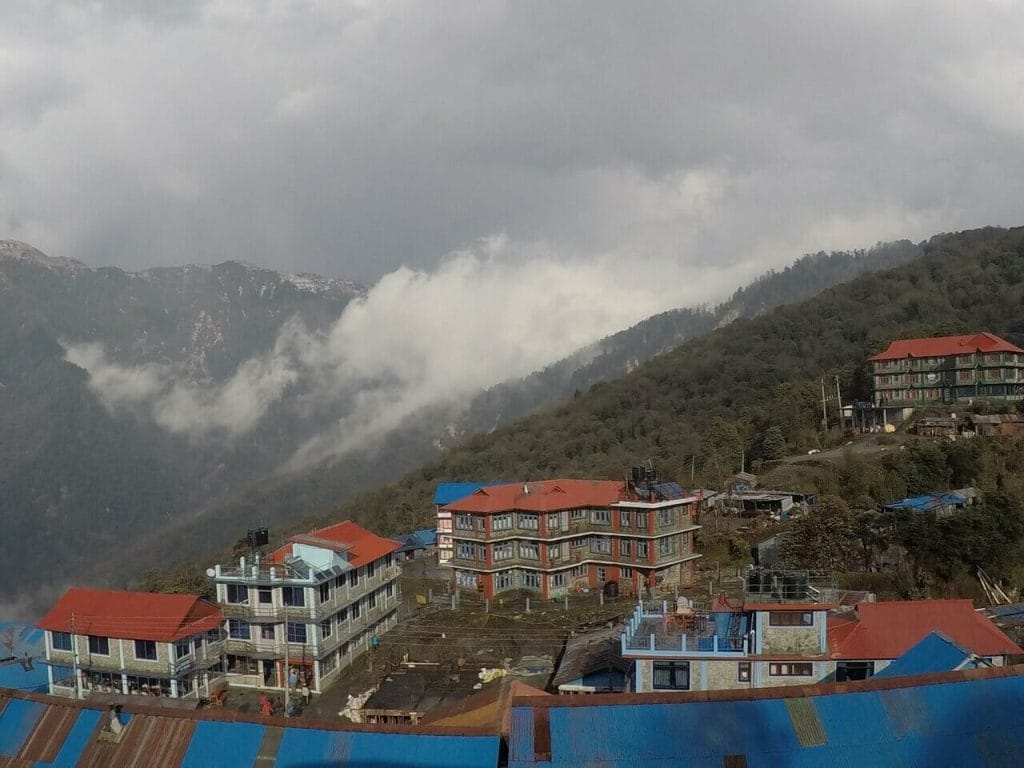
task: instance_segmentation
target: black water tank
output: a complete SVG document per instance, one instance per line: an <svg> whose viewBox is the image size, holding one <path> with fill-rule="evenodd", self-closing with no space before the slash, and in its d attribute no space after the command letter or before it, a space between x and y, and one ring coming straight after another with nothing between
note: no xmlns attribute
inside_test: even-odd
<svg viewBox="0 0 1024 768"><path fill-rule="evenodd" d="M617 598L619 593L618 581L609 581L604 584L603 590L606 598Z"/></svg>
<svg viewBox="0 0 1024 768"><path fill-rule="evenodd" d="M799 582L800 578L797 574L787 574L782 575L781 593L783 599L798 599L803 595L803 590Z"/></svg>

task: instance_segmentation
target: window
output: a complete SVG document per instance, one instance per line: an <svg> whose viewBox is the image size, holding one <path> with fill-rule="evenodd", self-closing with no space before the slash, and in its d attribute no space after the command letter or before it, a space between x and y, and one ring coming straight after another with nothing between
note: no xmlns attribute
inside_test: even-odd
<svg viewBox="0 0 1024 768"><path fill-rule="evenodd" d="M580 565L572 568L571 573L572 577L575 578L586 577L588 572L586 565Z"/></svg>
<svg viewBox="0 0 1024 768"><path fill-rule="evenodd" d="M366 566L366 578L372 578L375 574L375 562L371 561Z"/></svg>
<svg viewBox="0 0 1024 768"><path fill-rule="evenodd" d="M337 615L338 626L340 627L348 621L348 607L341 609Z"/></svg>
<svg viewBox="0 0 1024 768"><path fill-rule="evenodd" d="M358 585L359 581L359 569L353 569L349 574L349 582L350 588L354 588Z"/></svg>
<svg viewBox="0 0 1024 768"><path fill-rule="evenodd" d="M377 591L371 593L367 596L366 601L368 610L376 607L377 595Z"/></svg>
<svg viewBox="0 0 1024 768"><path fill-rule="evenodd" d="M303 644L307 642L307 629L305 624L287 622L287 632L288 642L293 643L301 643Z"/></svg>
<svg viewBox="0 0 1024 768"><path fill-rule="evenodd" d="M534 543L520 542L519 545L519 554L521 559L539 560L539 549L538 545Z"/></svg>
<svg viewBox="0 0 1024 768"><path fill-rule="evenodd" d="M637 558L644 559L648 558L648 542L644 541L637 541L636 552Z"/></svg>
<svg viewBox="0 0 1024 768"><path fill-rule="evenodd" d="M586 547L587 543L587 537L579 537L571 540L571 548L581 548Z"/></svg>
<svg viewBox="0 0 1024 768"><path fill-rule="evenodd" d="M591 519L594 524L606 525L610 525L611 521L611 509L595 509L591 511Z"/></svg>
<svg viewBox="0 0 1024 768"><path fill-rule="evenodd" d="M606 569L603 567L598 567L596 570L596 574L598 582L602 583L606 581Z"/></svg>
<svg viewBox="0 0 1024 768"><path fill-rule="evenodd" d="M243 585L232 584L228 584L226 589L227 595L227 603L232 604L248 604L249 600L249 592L247 587Z"/></svg>
<svg viewBox="0 0 1024 768"><path fill-rule="evenodd" d="M456 570L456 584L458 587L469 588L475 588L477 585L477 577L475 572L462 570Z"/></svg>
<svg viewBox="0 0 1024 768"><path fill-rule="evenodd" d="M221 630L219 627L214 629L209 630L206 634L206 638L208 642L217 642L221 640Z"/></svg>
<svg viewBox="0 0 1024 768"><path fill-rule="evenodd" d="M689 690L689 662L654 662L653 667L653 689L658 690Z"/></svg>
<svg viewBox="0 0 1024 768"><path fill-rule="evenodd" d="M632 554L632 540L619 540L619 552L620 556L625 557L630 557Z"/></svg>
<svg viewBox="0 0 1024 768"><path fill-rule="evenodd" d="M245 621L236 619L229 619L228 624L228 633L229 637L234 639L251 640L251 631L249 623Z"/></svg>
<svg viewBox="0 0 1024 768"><path fill-rule="evenodd" d="M391 568L393 564L393 554L388 554L384 559L384 568Z"/></svg>
<svg viewBox="0 0 1024 768"><path fill-rule="evenodd" d="M344 587L346 583L346 574L342 573L335 578L335 589L340 589Z"/></svg>
<svg viewBox="0 0 1024 768"><path fill-rule="evenodd" d="M676 550L676 536L671 536L660 539L658 542L658 547L659 555L664 556L673 554Z"/></svg>
<svg viewBox="0 0 1024 768"><path fill-rule="evenodd" d="M321 638L325 640L330 637L333 633L332 621L328 619L320 622L320 628Z"/></svg>
<svg viewBox="0 0 1024 768"><path fill-rule="evenodd" d="M620 578L625 579L631 579L633 576L633 569L629 567L620 568Z"/></svg>
<svg viewBox="0 0 1024 768"><path fill-rule="evenodd" d="M88 645L90 654L109 656L109 639L106 637L90 636L88 638Z"/></svg>
<svg viewBox="0 0 1024 768"><path fill-rule="evenodd" d="M473 517L470 515L460 514L455 516L455 528L461 530L473 530L474 526Z"/></svg>
<svg viewBox="0 0 1024 768"><path fill-rule="evenodd" d="M134 640L134 655L137 660L157 660L156 642L148 640Z"/></svg>
<svg viewBox="0 0 1024 768"><path fill-rule="evenodd" d="M493 557L495 561L506 560L514 557L514 548L512 542L505 542L505 543L493 545Z"/></svg>
<svg viewBox="0 0 1024 768"><path fill-rule="evenodd" d="M385 588L385 593L388 599L392 598L394 595L394 582L389 582Z"/></svg>
<svg viewBox="0 0 1024 768"><path fill-rule="evenodd" d="M559 573L551 574L549 583L551 588L560 588L565 586L566 582L566 574L563 572Z"/></svg>
<svg viewBox="0 0 1024 768"><path fill-rule="evenodd" d="M549 560L554 561L558 561L561 557L562 553L562 549L560 544L553 544L548 546L547 551L547 556Z"/></svg>
<svg viewBox="0 0 1024 768"><path fill-rule="evenodd" d="M475 559L476 548L474 543L460 541L456 543L456 557L460 559ZM495 556L497 560L497 554Z"/></svg>
<svg viewBox="0 0 1024 768"><path fill-rule="evenodd" d="M524 571L522 575L522 586L525 588L539 590L541 585L541 578L539 573L528 571Z"/></svg>
<svg viewBox="0 0 1024 768"><path fill-rule="evenodd" d="M587 509L573 509L570 513L570 517L571 521L581 521L587 518Z"/></svg>
<svg viewBox="0 0 1024 768"><path fill-rule="evenodd" d="M276 635L275 626L271 624L266 625L261 625L260 630L260 639L265 640L272 641L276 640Z"/></svg>
<svg viewBox="0 0 1024 768"><path fill-rule="evenodd" d="M539 526L539 516L535 514L518 513L518 527L522 529L533 530L538 530Z"/></svg>
<svg viewBox="0 0 1024 768"><path fill-rule="evenodd" d="M503 513L492 516L492 531L500 531L512 529L512 517L511 513Z"/></svg>
<svg viewBox="0 0 1024 768"><path fill-rule="evenodd" d="M331 597L330 581L319 584L319 599L321 603L329 601Z"/></svg>
<svg viewBox="0 0 1024 768"><path fill-rule="evenodd" d="M321 677L325 677L337 668L338 664L338 654L334 653L331 653L322 660L321 665Z"/></svg>
<svg viewBox="0 0 1024 768"><path fill-rule="evenodd" d="M282 590L284 605L294 607L301 607L305 606L304 588L298 587L294 587L284 586Z"/></svg>
<svg viewBox="0 0 1024 768"><path fill-rule="evenodd" d="M179 640L175 643L175 659L181 659L190 655L192 651L191 642L187 639Z"/></svg>
<svg viewBox="0 0 1024 768"><path fill-rule="evenodd" d="M813 663L773 663L769 664L769 676L813 676Z"/></svg>
<svg viewBox="0 0 1024 768"><path fill-rule="evenodd" d="M591 540L590 546L591 552L602 554L610 554L611 550L611 539L604 537L596 537Z"/></svg>
<svg viewBox="0 0 1024 768"><path fill-rule="evenodd" d="M53 650L66 651L71 651L73 650L71 634L66 632L51 632L51 645Z"/></svg>
<svg viewBox="0 0 1024 768"><path fill-rule="evenodd" d="M503 571L495 574L493 578L494 582L494 588L496 592L511 589L514 585L513 571Z"/></svg>
<svg viewBox="0 0 1024 768"><path fill-rule="evenodd" d="M799 626L806 627L813 626L814 622L814 617L812 612L789 612L773 611L769 613L769 625L779 627L790 627Z"/></svg>
<svg viewBox="0 0 1024 768"><path fill-rule="evenodd" d="M637 529L646 531L648 528L648 513L645 511L636 511L636 527Z"/></svg>
<svg viewBox="0 0 1024 768"><path fill-rule="evenodd" d="M351 606L351 616L353 620L359 618L361 611L361 601L355 601Z"/></svg>
<svg viewBox="0 0 1024 768"><path fill-rule="evenodd" d="M631 511L627 509L620 509L619 512L620 528L626 528L630 526L631 522Z"/></svg>
<svg viewBox="0 0 1024 768"><path fill-rule="evenodd" d="M661 527L669 526L675 523L676 517L676 508L668 508L666 509L662 509L658 511L658 525Z"/></svg>
<svg viewBox="0 0 1024 768"><path fill-rule="evenodd" d="M273 603L273 594L271 589L267 588L260 588L258 591L258 599L260 604L265 605L269 605Z"/></svg>
<svg viewBox="0 0 1024 768"><path fill-rule="evenodd" d="M561 528L561 521L559 513L548 514L547 523L547 528L549 532L558 532Z"/></svg>
<svg viewBox="0 0 1024 768"><path fill-rule="evenodd" d="M739 662L737 666L737 682L750 682L751 678L751 662Z"/></svg>

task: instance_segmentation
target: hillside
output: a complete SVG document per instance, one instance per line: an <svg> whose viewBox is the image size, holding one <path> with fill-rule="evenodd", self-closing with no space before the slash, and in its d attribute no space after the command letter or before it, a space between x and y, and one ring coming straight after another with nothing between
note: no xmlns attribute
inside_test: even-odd
<svg viewBox="0 0 1024 768"><path fill-rule="evenodd" d="M847 396L865 398L870 394L865 358L885 347L891 338L988 330L1021 345L1024 341L1024 229L986 229L936 236L923 245L923 257L895 269L868 274L802 302L778 308L753 319L740 319L707 335L689 341L614 381L596 384L573 401L476 438L394 484L339 506L328 517L364 520L385 530L428 522L433 485L442 480L530 479L555 476L616 477L638 459L652 459L666 475L688 483L692 457L698 470L697 481L714 482L739 467L742 452L750 462L760 456L760 438L769 426L781 427L789 450L804 450L817 444L820 416L819 379L837 374Z"/></svg>
<svg viewBox="0 0 1024 768"><path fill-rule="evenodd" d="M684 341L740 318L756 316L781 303L801 299L862 273L901 264L920 254L920 248L907 240L878 246L867 251L823 253L803 257L782 271L767 273L717 306L682 309L662 313L597 343L522 380L502 383L464 404L441 404L417 413L390 434L381 436L380 446L370 454L348 454L339 461L283 478L272 477L204 516L203 525L209 541L220 541L223 547L240 537L255 519L280 533L312 513L329 509L364 490L388 483L438 457L438 447L455 448L476 434L485 433L525 415L566 402L598 382L618 377ZM161 529L158 542L136 552L129 568L141 571L150 560L149 551L169 551L192 557L211 557L206 541L193 538L191 520L178 520ZM363 519L384 532L399 533L419 521L422 505L411 500L395 509L384 506Z"/></svg>

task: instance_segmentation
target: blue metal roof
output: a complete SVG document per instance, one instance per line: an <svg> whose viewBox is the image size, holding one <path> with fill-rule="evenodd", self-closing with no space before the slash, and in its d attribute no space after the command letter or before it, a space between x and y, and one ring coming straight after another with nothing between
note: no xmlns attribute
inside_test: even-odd
<svg viewBox="0 0 1024 768"><path fill-rule="evenodd" d="M950 671L959 669L971 660L972 654L938 632L932 632L875 675L877 677L889 677Z"/></svg>
<svg viewBox="0 0 1024 768"><path fill-rule="evenodd" d="M274 768L309 768L313 766L414 766L420 768L495 768L498 758L499 736L447 736L369 732L311 730L290 728L286 730L278 750Z"/></svg>
<svg viewBox="0 0 1024 768"><path fill-rule="evenodd" d="M487 483L475 482L444 482L438 484L436 488L433 503L442 506L453 503L474 493L481 488L489 487L502 484L504 483L485 482Z"/></svg>
<svg viewBox="0 0 1024 768"><path fill-rule="evenodd" d="M120 717L126 728L126 736L117 747L117 765L152 765L154 743L173 744L185 753L180 761L159 764L161 768L252 768L260 757L271 768L306 768L334 766L415 766L425 768L497 768L501 738L497 735L467 735L444 729L405 732L362 730L335 730L328 722L323 729L293 725L281 718L267 719L237 715L235 720L205 720L202 712L145 709L149 701L129 701ZM6 765L5 757L46 768L74 768L84 759L95 758L97 728L106 714L106 706L84 707L67 699L0 690L0 764ZM54 762L39 762L40 747L56 750ZM270 725L282 730L280 741L264 738ZM63 735L53 734L54 723L64 723L68 729ZM131 737L132 732L144 734L137 738ZM133 707L144 708L131 713Z"/></svg>
<svg viewBox="0 0 1024 768"><path fill-rule="evenodd" d="M925 511L948 505L962 505L966 503L966 499L960 495L952 493L936 493L907 498L887 504L884 508L893 510L902 509Z"/></svg>
<svg viewBox="0 0 1024 768"><path fill-rule="evenodd" d="M677 482L666 482L653 485L653 490L660 500L674 500L686 498L686 495L682 487Z"/></svg>
<svg viewBox="0 0 1024 768"><path fill-rule="evenodd" d="M422 529L398 537L396 538L402 543L402 547L397 551L405 552L428 547L436 546L437 542L437 530L432 528L430 529Z"/></svg>
<svg viewBox="0 0 1024 768"><path fill-rule="evenodd" d="M694 700L643 704L633 695L628 703L525 704L513 707L509 768L566 768L583 765L599 765L603 768L639 768L643 766L727 766L726 757L744 758L747 768L816 768L820 766L1017 766L1024 748L1024 723L1018 715L1024 705L1024 676L996 676L973 679L938 680L891 689L855 690L807 695L812 686L802 686L798 695L784 698L741 700ZM539 725L546 715L549 729Z"/></svg>
<svg viewBox="0 0 1024 768"><path fill-rule="evenodd" d="M45 664L41 661L45 656L45 636L43 630L31 625L11 622L0 622L0 658L12 655L18 659L0 664L0 687L43 693L48 690L48 678ZM27 668L21 661L27 656L31 661ZM13 649L8 648L7 642L13 638Z"/></svg>
<svg viewBox="0 0 1024 768"><path fill-rule="evenodd" d="M254 765L266 730L265 726L258 724L203 721L197 724L184 759L181 764L181 768L217 768L225 764L225 755L229 755L236 765Z"/></svg>

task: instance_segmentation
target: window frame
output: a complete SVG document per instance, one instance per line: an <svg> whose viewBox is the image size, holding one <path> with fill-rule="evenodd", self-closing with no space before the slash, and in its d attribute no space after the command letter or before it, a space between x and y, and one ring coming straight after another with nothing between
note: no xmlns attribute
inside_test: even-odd
<svg viewBox="0 0 1024 768"><path fill-rule="evenodd" d="M66 652L73 652L74 648L72 633L68 632L51 631L51 649L55 651ZM62 640L66 638L67 647L58 644L58 637Z"/></svg>
<svg viewBox="0 0 1024 768"><path fill-rule="evenodd" d="M814 677L814 662L771 662L769 665L769 677Z"/></svg>
<svg viewBox="0 0 1024 768"><path fill-rule="evenodd" d="M156 641L135 639L133 642L133 653L135 660L142 661L157 661L159 657ZM140 655L140 648L144 650Z"/></svg>
<svg viewBox="0 0 1024 768"><path fill-rule="evenodd" d="M88 647L90 655L105 656L110 657L110 638L105 636L100 636L88 635ZM106 650L97 650L103 648Z"/></svg>
<svg viewBox="0 0 1024 768"><path fill-rule="evenodd" d="M652 690L683 691L691 690L691 672L690 661L654 661L652 665ZM658 672L668 673L670 685L658 685ZM678 685L677 677L680 673L685 674L685 686Z"/></svg>
<svg viewBox="0 0 1024 768"><path fill-rule="evenodd" d="M769 611L768 622L769 627L788 628L808 628L814 626L814 612L810 611ZM798 617L798 620L793 620L793 617Z"/></svg>

